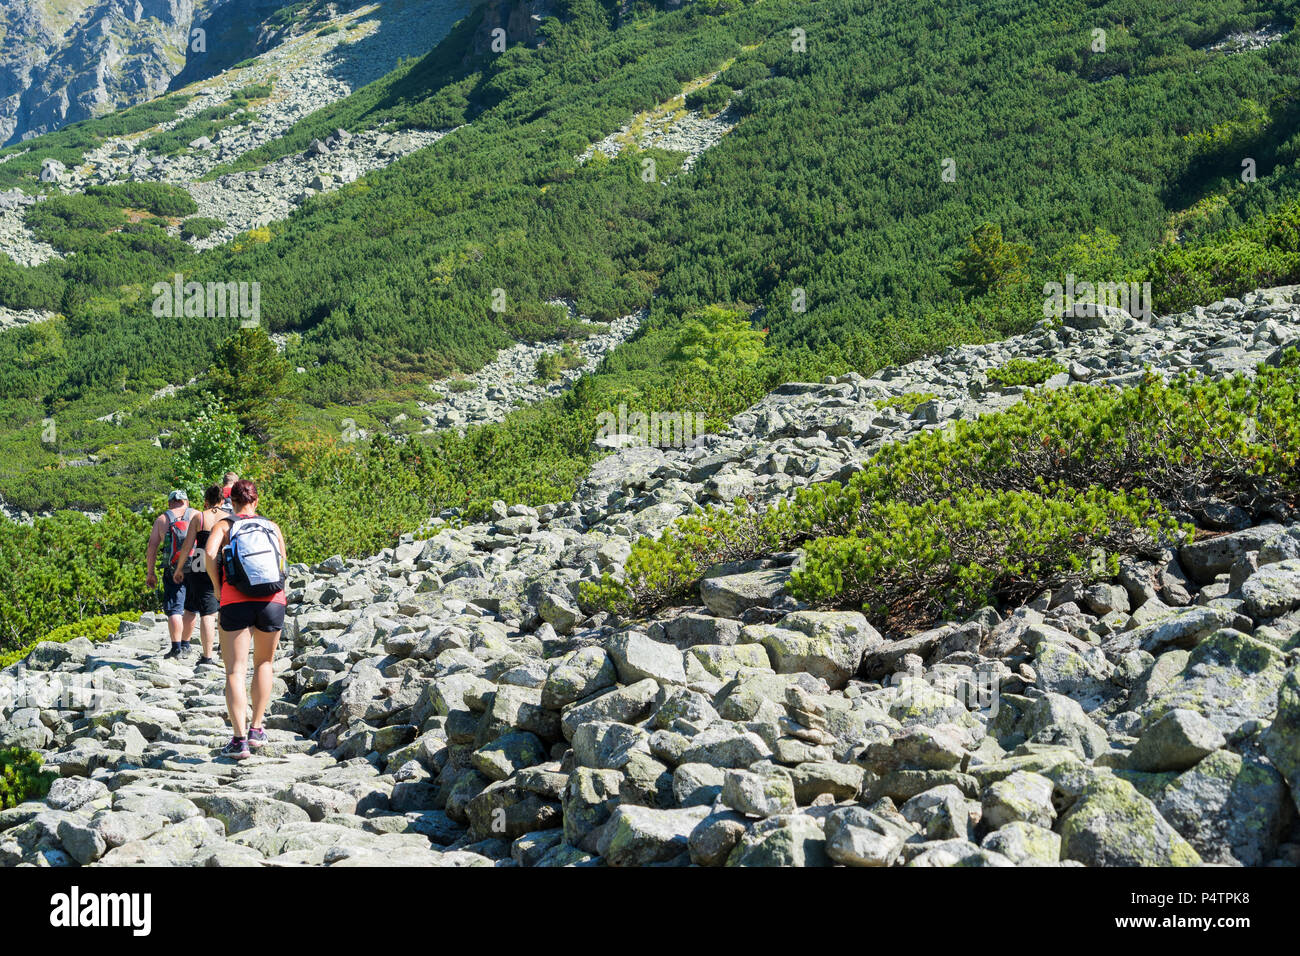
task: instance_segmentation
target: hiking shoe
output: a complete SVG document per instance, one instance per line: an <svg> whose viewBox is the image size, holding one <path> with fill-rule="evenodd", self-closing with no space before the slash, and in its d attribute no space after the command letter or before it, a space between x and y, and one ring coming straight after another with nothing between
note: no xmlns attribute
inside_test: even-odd
<svg viewBox="0 0 1300 956"><path fill-rule="evenodd" d="M268 742L266 733L263 729L255 728L250 728L248 732L248 746L253 749L259 749Z"/></svg>
<svg viewBox="0 0 1300 956"><path fill-rule="evenodd" d="M224 756L234 760L248 759L251 755L247 738L232 738L230 742L220 751L219 756Z"/></svg>
<svg viewBox="0 0 1300 956"><path fill-rule="evenodd" d="M179 656L185 658L191 654L192 648L190 644L186 642L182 642L180 645Z"/></svg>
<svg viewBox="0 0 1300 956"><path fill-rule="evenodd" d="M215 665L215 661L212 657L200 656L196 662L196 666Z"/></svg>
<svg viewBox="0 0 1300 956"><path fill-rule="evenodd" d="M165 659L174 659L180 657L180 647L179 643L173 643L163 657Z"/></svg>

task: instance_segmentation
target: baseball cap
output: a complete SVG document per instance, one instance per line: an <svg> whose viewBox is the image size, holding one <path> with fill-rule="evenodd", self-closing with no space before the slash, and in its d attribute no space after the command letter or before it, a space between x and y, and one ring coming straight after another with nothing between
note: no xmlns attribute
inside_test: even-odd
<svg viewBox="0 0 1300 956"><path fill-rule="evenodd" d="M182 489L175 489L170 492L169 498L169 502L180 501L188 501L188 495L186 491Z"/></svg>

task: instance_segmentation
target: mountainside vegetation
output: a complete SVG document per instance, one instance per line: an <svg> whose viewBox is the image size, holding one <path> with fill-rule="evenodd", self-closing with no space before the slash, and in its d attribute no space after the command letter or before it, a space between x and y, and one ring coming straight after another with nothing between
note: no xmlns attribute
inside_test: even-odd
<svg viewBox="0 0 1300 956"><path fill-rule="evenodd" d="M0 498L24 510L156 507L175 480L194 480L192 423L205 408L233 415L249 440L239 470L263 482L265 510L286 527L293 561L377 551L447 507L480 516L494 499L534 504L567 496L592 460L597 415L617 406L703 413L715 426L781 382L878 368L961 342L989 340L1024 330L1043 317L1043 284L1071 274L1095 282L1150 281L1155 309L1166 313L1259 286L1300 281L1299 40L1293 33L1264 50L1228 55L1202 49L1230 32L1296 21L1296 0L963 0L948 4L855 0L696 3L677 10L640 2L622 17L614 0L561 0L541 29L543 45L472 54L481 7L427 55L314 115L222 172L271 162L338 128L455 129L433 146L307 204L290 218L200 253L163 229L195 211L166 190L108 189L33 205L28 225L67 257L24 269L0 256L0 305L58 313L57 318L0 334ZM582 334L554 298L599 322L648 306L643 331L561 397L515 413L503 423L428 436L389 435L398 413L416 419L430 380L479 367L507 344ZM241 349L238 318L154 315L152 287L180 273L187 281L260 284L262 326L282 339L282 355L260 362L282 387L266 402L222 365ZM626 149L613 161L578 162L587 147L716 70L692 104L711 113L728 98L742 121L682 175L682 152ZM70 617L116 612L142 600L144 536L120 512L112 546L125 576L93 595L56 575L45 589L52 607L0 637L8 648ZM0 188L41 189L34 176L45 156L71 163L105 136L151 128L185 100L173 96L22 144L31 151L0 164ZM93 538L87 518L62 514L30 532L7 530L6 559L38 567ZM0 615L17 622L28 609L1 589ZM1006 383L1031 384L1053 370L1015 368ZM1128 498L1114 504L1143 528L1146 512ZM356 442L345 422L376 436Z"/></svg>

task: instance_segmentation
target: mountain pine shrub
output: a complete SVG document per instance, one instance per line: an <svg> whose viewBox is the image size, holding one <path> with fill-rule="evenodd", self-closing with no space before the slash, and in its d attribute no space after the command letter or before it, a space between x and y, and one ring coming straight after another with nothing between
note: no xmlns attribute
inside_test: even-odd
<svg viewBox="0 0 1300 956"><path fill-rule="evenodd" d="M792 594L811 603L860 608L877 620L923 624L946 613L963 614L994 602L1021 602L1042 588L1074 581L1086 583L1117 574L1120 554L1151 554L1179 528L1143 492L1115 493L1096 487L1087 490L1053 489L1040 493L1024 491L987 492L977 489L957 497L913 505L894 501L873 511L871 524L852 535L816 538L806 544L803 564L792 575Z"/></svg>
<svg viewBox="0 0 1300 956"><path fill-rule="evenodd" d="M913 413L918 406L937 397L934 393L926 392L907 392L899 395L893 396L878 403L879 407L883 409L887 408L897 410L907 415Z"/></svg>
<svg viewBox="0 0 1300 956"><path fill-rule="evenodd" d="M38 754L22 748L0 748L0 810L9 809L31 799L39 799L47 794L56 774L42 772L42 763Z"/></svg>
<svg viewBox="0 0 1300 956"><path fill-rule="evenodd" d="M1210 506L1225 502L1257 512L1291 513L1300 488L1300 357L1293 351L1277 365L1215 381L1186 376L1167 383L1152 375L1133 388L1079 385L1050 392L1034 392L1011 408L884 447L869 466L845 482L812 485L761 513L743 501L729 508L708 508L675 522L660 538L637 541L621 581L609 575L583 592L589 604L624 613L645 612L690 595L709 566L804 547L804 559L794 574L793 593L810 603L861 607L877 618L918 622L995 600L1015 602L1040 587L1113 575L1122 554L1144 554L1193 532L1188 518L1205 520Z"/></svg>
<svg viewBox="0 0 1300 956"><path fill-rule="evenodd" d="M96 643L108 640L116 636L123 621L134 620L139 617L139 612L132 611L97 616L59 626L50 631L41 639L7 653L0 654L0 670L26 658L38 643L65 643L78 638L85 637Z"/></svg>
<svg viewBox="0 0 1300 956"><path fill-rule="evenodd" d="M1012 359L1000 367L987 371L987 377L992 384L1002 387L1021 386L1034 386L1042 384L1055 375L1066 371L1066 367L1054 359L1044 358L1035 360Z"/></svg>

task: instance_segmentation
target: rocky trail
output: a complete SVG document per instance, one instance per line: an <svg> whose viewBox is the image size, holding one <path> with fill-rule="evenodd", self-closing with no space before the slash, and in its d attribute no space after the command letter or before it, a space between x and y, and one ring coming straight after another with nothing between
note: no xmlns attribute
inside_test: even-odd
<svg viewBox="0 0 1300 956"><path fill-rule="evenodd" d="M27 660L0 673L0 744L36 748L60 775L47 799L0 812L0 864L171 863L189 865L779 865L928 866L1295 865L1300 862L1300 528L1225 511L1221 534L1168 550L1158 561L1126 561L1113 581L1043 592L1021 608L990 609L916 633L882 635L860 613L809 609L787 593L793 553L709 571L695 601L629 624L583 605L577 585L623 569L636 536L656 533L697 505L748 496L763 504L816 481L849 476L886 443L1009 406L1027 390L992 386L986 373L1013 358L1056 357L1067 369L1041 388L1083 381L1134 384L1145 372L1225 375L1269 361L1300 338L1300 287L1282 287L1147 322L1110 309L999 343L964 347L871 376L786 384L734 418L729 429L687 448L627 447L597 462L571 501L536 507L498 505L487 522L434 528L369 558L293 566L267 749L241 765L214 756L226 737L221 670L164 660L164 625L148 614L107 643L40 644ZM887 400L921 394L910 412Z"/></svg>

